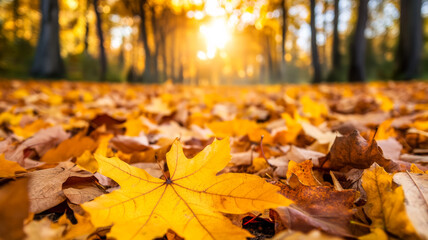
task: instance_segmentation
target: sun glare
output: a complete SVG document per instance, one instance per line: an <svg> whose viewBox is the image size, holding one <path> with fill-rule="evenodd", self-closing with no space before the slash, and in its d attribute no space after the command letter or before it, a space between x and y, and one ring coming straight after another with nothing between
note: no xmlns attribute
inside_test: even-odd
<svg viewBox="0 0 428 240"><path fill-rule="evenodd" d="M201 60L205 60L206 58L211 59L215 57L218 51L224 49L226 45L229 41L231 37L230 33L228 29L227 22L223 19L217 18L207 24L200 27L200 32L205 39L206 47L206 51L202 58L202 53L198 52L198 56Z"/></svg>

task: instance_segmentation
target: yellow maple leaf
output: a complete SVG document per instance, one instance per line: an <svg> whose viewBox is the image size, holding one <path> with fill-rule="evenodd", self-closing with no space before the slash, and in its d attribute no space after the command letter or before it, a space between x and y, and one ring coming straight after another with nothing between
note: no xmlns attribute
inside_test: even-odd
<svg viewBox="0 0 428 240"><path fill-rule="evenodd" d="M404 194L401 186L393 189L392 180L392 176L385 172L383 168L376 165L365 171L362 177L362 185L367 194L367 203L364 208L365 212L372 221L372 227L382 229L399 237L405 239L418 239L414 228L407 215L404 203Z"/></svg>
<svg viewBox="0 0 428 240"><path fill-rule="evenodd" d="M220 213L240 214L252 211L288 205L292 202L278 193L279 188L254 175L230 173L215 175L226 166L231 158L229 140L225 139L220 141L216 140L193 158L187 159L179 142L175 141L166 157L170 175L167 179L160 179L153 177L143 170L129 165L116 157L108 158L96 154L100 173L115 180L122 188L100 197L81 206L90 213L92 221L95 227L113 225L109 237L114 237L118 239L151 239L164 235L169 228L182 237L189 239L244 239L252 235L234 224Z"/></svg>
<svg viewBox="0 0 428 240"><path fill-rule="evenodd" d="M26 172L26 170L20 166L17 162L10 161L5 159L4 154L1 154L0 157L0 178L6 178L13 177L15 176L15 172Z"/></svg>

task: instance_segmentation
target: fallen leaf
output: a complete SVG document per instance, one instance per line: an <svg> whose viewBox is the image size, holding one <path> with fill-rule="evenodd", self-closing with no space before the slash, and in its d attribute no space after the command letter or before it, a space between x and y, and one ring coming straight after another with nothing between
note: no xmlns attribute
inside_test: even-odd
<svg viewBox="0 0 428 240"><path fill-rule="evenodd" d="M28 188L28 192L30 203L30 212L37 213L41 212L57 205L62 202L66 199L62 186L65 181L70 177L90 177L93 175L87 172L82 171L77 168L73 168L74 164L70 162L61 162L57 167L28 173L26 175L29 179Z"/></svg>
<svg viewBox="0 0 428 240"><path fill-rule="evenodd" d="M17 147L13 153L9 155L5 155L6 159L20 163L24 162L24 151L27 149L33 149L37 152L39 156L43 156L49 149L55 147L63 141L69 138L69 133L66 133L61 126L54 126L54 127L43 129L38 132L23 142Z"/></svg>
<svg viewBox="0 0 428 240"><path fill-rule="evenodd" d="M311 160L306 160L306 161L299 163L292 161L289 162L288 166L287 175L286 173L287 178L289 178L294 174L296 175L301 183L307 186L318 186L322 185L314 176L312 170L313 165Z"/></svg>
<svg viewBox="0 0 428 240"><path fill-rule="evenodd" d="M76 204L82 204L91 200L105 193L95 182L95 177L69 177L62 185L62 190L65 196L71 203Z"/></svg>
<svg viewBox="0 0 428 240"><path fill-rule="evenodd" d="M403 146L394 138L391 137L384 140L378 140L377 142L378 146L382 149L383 154L385 158L390 159L398 160L400 157Z"/></svg>
<svg viewBox="0 0 428 240"><path fill-rule="evenodd" d="M392 176L376 164L369 169L364 171L362 182L363 187L367 194L367 203L364 208L365 212L372 222L371 226L374 228L380 228L401 238L410 239L418 238L417 237L414 227L409 219L405 209L403 188L401 186L394 189L392 183Z"/></svg>
<svg viewBox="0 0 428 240"><path fill-rule="evenodd" d="M83 154L87 150L92 151L97 147L97 143L89 137L84 136L84 132L80 132L82 133L77 134L71 138L66 140L62 142L55 148L51 149L42 156L41 161L49 163L55 163L69 160L69 159L74 157L78 157Z"/></svg>
<svg viewBox="0 0 428 240"><path fill-rule="evenodd" d="M0 238L2 239L13 240L24 239L25 235L23 231L24 220L26 219L29 213L28 209L29 205L27 193L27 179L19 179L21 180L13 181L0 187Z"/></svg>
<svg viewBox="0 0 428 240"><path fill-rule="evenodd" d="M128 165L117 158L106 158L100 155L95 155L99 165L99 171L119 183L121 189L97 198L93 201L82 205L84 209L90 213L93 224L97 227L114 224L109 236L124 239L136 237L150 239L164 235L169 228L184 238L201 239L205 238L216 239L244 239L252 235L240 228L235 226L219 212L240 214L254 210L258 210L290 204L289 200L277 193L279 188L267 183L262 179L253 175L228 173L216 176L217 172L224 168L230 160L230 148L228 138L221 141L215 141L192 159L185 158L180 142L175 141L170 151L167 155L167 162L171 176L164 180L152 177L143 170Z"/></svg>
<svg viewBox="0 0 428 240"><path fill-rule="evenodd" d="M137 137L121 136L117 136L113 137L110 141L117 149L125 153L130 153L138 151L142 151L146 150L150 148L148 139L145 135L141 135Z"/></svg>
<svg viewBox="0 0 428 240"><path fill-rule="evenodd" d="M275 210L279 215L282 224L291 229L307 232L313 229L319 229L330 234L340 236L346 236L351 237L352 233L350 232L349 223L352 217L353 211L353 204L357 197L356 191L352 190L336 191L333 187L325 186L306 186L301 183L295 175L292 175L289 181L289 185L285 184L280 185L282 194L296 203L288 207L280 207Z"/></svg>
<svg viewBox="0 0 428 240"><path fill-rule="evenodd" d="M406 211L410 221L411 221L417 232L422 239L428 239L428 184L428 174L419 173L410 173L406 171L394 174L393 179L394 182L403 187L404 194L405 200L405 205Z"/></svg>
<svg viewBox="0 0 428 240"><path fill-rule="evenodd" d="M326 162L320 165L327 168L338 169L348 166L356 168L361 169L369 168L373 163L373 162L383 160L383 156L381 152L379 152L378 147L376 141L367 142L359 133L356 129L350 135L341 137L337 137L328 154L326 157Z"/></svg>
<svg viewBox="0 0 428 240"><path fill-rule="evenodd" d="M5 159L4 154L0 154L0 178L7 178L14 177L16 172L26 172L26 170L20 166L17 162L9 161Z"/></svg>

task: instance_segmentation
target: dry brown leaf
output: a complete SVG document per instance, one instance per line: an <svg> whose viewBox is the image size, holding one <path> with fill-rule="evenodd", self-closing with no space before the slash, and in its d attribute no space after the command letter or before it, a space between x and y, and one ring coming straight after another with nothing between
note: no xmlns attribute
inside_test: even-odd
<svg viewBox="0 0 428 240"><path fill-rule="evenodd" d="M290 185L281 184L281 193L295 202L295 204L287 208L279 208L275 210L279 215L282 224L289 228L306 232L314 228L319 229L333 235L344 236L352 236L349 227L349 223L353 213L352 208L357 196L356 191L352 190L337 191L333 187L323 186L304 186L294 174L290 179Z"/></svg>
<svg viewBox="0 0 428 240"><path fill-rule="evenodd" d="M41 212L57 205L66 199L65 193L64 195L62 184L70 177L90 177L93 175L88 172L80 170L76 167L74 167L74 164L70 162L62 162L56 167L37 171L25 174L29 179L28 188L28 192L30 203L30 212L37 213Z"/></svg>

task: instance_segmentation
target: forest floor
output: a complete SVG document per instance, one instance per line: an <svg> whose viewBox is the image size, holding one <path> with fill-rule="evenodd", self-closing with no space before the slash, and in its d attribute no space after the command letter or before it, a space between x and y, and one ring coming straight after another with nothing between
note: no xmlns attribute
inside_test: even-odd
<svg viewBox="0 0 428 240"><path fill-rule="evenodd" d="M161 85L139 85L57 82L36 82L2 81L0 85L0 228L1 239L112 239L244 239L250 237L256 239L337 239L348 238L375 239L428 239L428 82L315 85L298 85L207 87L180 86L169 83Z"/></svg>

